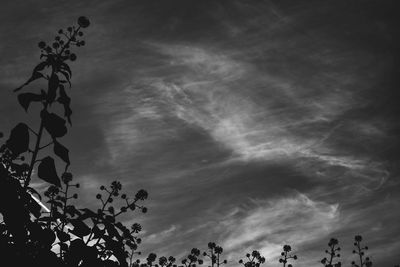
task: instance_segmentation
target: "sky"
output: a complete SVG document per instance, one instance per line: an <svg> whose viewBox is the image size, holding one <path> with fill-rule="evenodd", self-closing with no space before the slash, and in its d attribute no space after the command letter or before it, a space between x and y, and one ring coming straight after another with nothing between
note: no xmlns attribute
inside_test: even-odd
<svg viewBox="0 0 400 267"><path fill-rule="evenodd" d="M282 245L290 244L299 258L294 266L319 266L330 237L338 237L342 250L342 262L347 266L355 257L351 254L354 236L361 233L370 249L368 253L375 266L392 266L399 263L400 235L399 120L399 45L395 1L362 0L316 1L173 0L57 1L1 1L0 16L0 113L0 129L6 136L17 121L29 122L33 128L37 127L35 108L28 114L19 106L12 91L26 80L39 59L38 41L51 41L59 29L72 25L81 14L90 18L91 26L85 30L86 46L75 51L79 58L72 64L72 127L62 141L69 148L74 179L82 184L77 205L96 208L99 204L95 197L99 186L117 179L122 182L124 191L132 195L142 187L150 193L145 203L149 210L147 214L133 213L122 218L125 223L140 222L143 226L141 251L146 255L151 252L180 259L194 247L205 250L210 240L224 247L224 256L233 267L248 251L259 250L266 258L266 266L277 266ZM41 190L46 185L34 176L32 184Z"/></svg>

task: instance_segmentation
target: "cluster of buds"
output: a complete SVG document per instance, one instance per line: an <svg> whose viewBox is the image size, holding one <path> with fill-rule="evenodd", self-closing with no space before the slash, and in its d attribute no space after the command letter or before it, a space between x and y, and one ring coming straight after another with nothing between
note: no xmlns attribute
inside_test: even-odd
<svg viewBox="0 0 400 267"><path fill-rule="evenodd" d="M239 263L243 265L245 267L260 267L261 264L265 263L265 258L262 256L261 255L259 251L255 250L251 253L252 254L248 253L246 255L247 261L245 261L242 259L239 260Z"/></svg>
<svg viewBox="0 0 400 267"><path fill-rule="evenodd" d="M65 29L60 29L57 36L54 39L54 43L48 44L43 41L39 42L38 45L42 52L41 57L51 55L55 56L60 57L64 60L68 59L74 62L77 58L76 54L70 52L70 48L73 44L78 47L85 45L85 41L80 39L84 34L81 30L81 28L85 28L90 25L90 21L85 17L82 16L78 18L78 27L72 26L68 27L64 30Z"/></svg>
<svg viewBox="0 0 400 267"><path fill-rule="evenodd" d="M200 265L204 264L203 263L203 260L199 258L200 254L200 250L196 248L194 248L190 251L192 252L187 256L188 257L184 259L180 262L184 265L181 266L190 267L196 267L198 263Z"/></svg>
<svg viewBox="0 0 400 267"><path fill-rule="evenodd" d="M120 194L122 187L121 183L117 181L113 181L109 189L104 186L100 186L100 190L109 193L104 199L102 194L96 194L96 198L100 200L102 204L102 209L99 209L99 213L102 213L107 208L108 213L114 218L119 215L128 211L128 209L132 210L139 209L144 213L147 213L147 208L143 206L137 204L138 200L142 201L148 198L148 192L142 189L138 191L133 199L129 199L126 194ZM125 203L125 205L121 206L119 211L117 212L111 204L114 200L114 198L119 196Z"/></svg>

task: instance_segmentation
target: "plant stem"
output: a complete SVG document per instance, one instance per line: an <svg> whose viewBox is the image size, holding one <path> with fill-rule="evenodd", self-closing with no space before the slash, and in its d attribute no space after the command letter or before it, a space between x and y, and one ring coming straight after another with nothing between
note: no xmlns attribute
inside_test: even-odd
<svg viewBox="0 0 400 267"><path fill-rule="evenodd" d="M32 173L37 156L40 149L40 144L41 138L43 133L44 125L43 119L41 119L39 130L37 136L35 147L33 151L33 153L30 164L29 169L29 171L24 184L24 189L26 190L29 185L31 178ZM47 106L46 104L43 110L44 110L48 107Z"/></svg>

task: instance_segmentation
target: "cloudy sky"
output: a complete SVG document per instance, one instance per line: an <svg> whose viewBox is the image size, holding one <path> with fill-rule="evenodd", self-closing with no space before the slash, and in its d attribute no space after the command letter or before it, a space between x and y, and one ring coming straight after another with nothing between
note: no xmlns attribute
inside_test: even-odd
<svg viewBox="0 0 400 267"><path fill-rule="evenodd" d="M137 221L144 224L142 253L155 252L159 255L185 256L193 246L204 250L210 240L222 245L225 256L233 266L247 252L257 249L267 258L267 266L275 266L283 244L290 244L299 257L298 266L319 266L330 237L337 237L342 246L343 262L349 266L354 235L361 234L370 248L369 254L376 266L392 266L399 263L400 233L398 208L400 199L399 136L399 38L395 24L398 14L392 1L365 0L337 1L290 1L194 0L37 1L6 0L1 2L0 17L0 113L0 128L7 136L9 130L19 119L37 127L34 114L25 114L11 90L24 82L39 59L38 41L51 41L58 29L71 25L80 14L89 17L91 25L85 32L86 46L77 50L78 60L70 65L73 69L72 90L73 127L62 142L70 148L72 161L71 170L82 186L78 204L96 208L95 194L99 186L119 178L129 195L144 187L149 192L148 213L126 216L123 220L128 223ZM42 183L35 177L32 183L40 188Z"/></svg>

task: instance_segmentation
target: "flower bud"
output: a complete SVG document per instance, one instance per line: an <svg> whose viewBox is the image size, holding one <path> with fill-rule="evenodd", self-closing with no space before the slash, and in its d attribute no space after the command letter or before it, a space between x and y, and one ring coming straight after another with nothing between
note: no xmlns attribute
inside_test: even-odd
<svg viewBox="0 0 400 267"><path fill-rule="evenodd" d="M42 41L38 43L38 47L42 49L44 49L46 45L47 44L43 41Z"/></svg>
<svg viewBox="0 0 400 267"><path fill-rule="evenodd" d="M82 16L78 18L78 25L83 28L85 28L89 26L90 24L90 22L87 17Z"/></svg>

